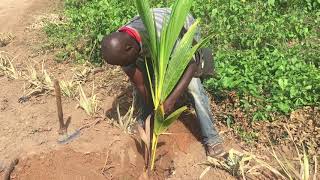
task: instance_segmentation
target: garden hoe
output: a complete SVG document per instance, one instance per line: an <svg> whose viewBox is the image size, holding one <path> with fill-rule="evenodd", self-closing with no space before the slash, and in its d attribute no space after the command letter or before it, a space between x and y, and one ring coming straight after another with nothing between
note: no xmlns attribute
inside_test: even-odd
<svg viewBox="0 0 320 180"><path fill-rule="evenodd" d="M55 79L54 84L56 98L57 108L59 123L60 127L58 132L60 136L59 135L58 142L60 144L66 144L76 138L80 134L80 130L79 129L72 132L73 133L68 133L68 127L71 121L71 117L68 117L66 123L64 123L62 106L61 97L61 91L59 83L59 81Z"/></svg>

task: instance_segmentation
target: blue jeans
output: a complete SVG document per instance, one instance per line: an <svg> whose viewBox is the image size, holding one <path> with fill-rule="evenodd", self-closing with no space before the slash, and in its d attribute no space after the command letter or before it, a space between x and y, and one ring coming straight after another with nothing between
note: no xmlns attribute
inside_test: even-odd
<svg viewBox="0 0 320 180"><path fill-rule="evenodd" d="M209 102L209 99L203 86L199 78L193 78L190 83L187 89L188 93L190 93L192 97L194 102L194 106L198 120L200 121L201 135L202 133L203 143L206 144L215 144L220 143L223 141L222 140L218 133L213 124L214 120L212 114Z"/></svg>
<svg viewBox="0 0 320 180"><path fill-rule="evenodd" d="M206 144L215 144L220 143L223 141L222 140L218 133L213 124L213 118L211 110L209 103L209 99L201 82L199 78L193 78L190 83L187 89L188 93L192 96L197 117L199 119L202 138L203 138L203 143ZM137 116L138 123L143 124L148 115L152 113L152 107L146 105L144 101L140 96L136 89L135 91L134 89L134 96L136 103L137 107L141 108L140 109L138 113L138 118Z"/></svg>

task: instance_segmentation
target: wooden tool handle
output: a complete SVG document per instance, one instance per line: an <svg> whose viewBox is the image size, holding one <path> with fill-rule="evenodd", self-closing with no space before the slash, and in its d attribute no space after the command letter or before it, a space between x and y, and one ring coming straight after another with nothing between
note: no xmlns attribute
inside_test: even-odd
<svg viewBox="0 0 320 180"><path fill-rule="evenodd" d="M60 134L63 133L64 129L65 129L63 117L62 103L61 100L61 91L60 87L59 82L60 81L56 80L54 82L55 93L56 99L57 109L59 121L60 126L60 130L59 132Z"/></svg>

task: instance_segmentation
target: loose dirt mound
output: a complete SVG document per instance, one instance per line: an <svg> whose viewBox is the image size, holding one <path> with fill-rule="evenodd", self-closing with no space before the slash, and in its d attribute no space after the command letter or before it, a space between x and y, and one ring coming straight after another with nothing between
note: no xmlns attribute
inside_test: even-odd
<svg viewBox="0 0 320 180"><path fill-rule="evenodd" d="M62 149L64 150L55 151L45 154L30 157L23 161L19 163L19 165L16 169L15 173L11 175L12 178L17 179L23 179L27 180L38 179L85 179L106 179L101 173L104 164L103 159L105 155L95 153L91 153L87 154L78 153L70 149Z"/></svg>
<svg viewBox="0 0 320 180"><path fill-rule="evenodd" d="M80 153L68 148L63 148L63 149L46 154L36 155L28 158L19 163L15 171L11 176L12 178L17 179L31 180L38 179L45 179L50 180L61 179L76 180L80 179L87 180L96 179L94 180L111 179L122 177L121 179L137 179L140 175L143 169L143 168L130 163L136 163L130 161L133 157L129 157L133 154L122 154L120 150L118 153L107 151L108 152L86 153ZM133 156L137 156L134 153Z"/></svg>
<svg viewBox="0 0 320 180"><path fill-rule="evenodd" d="M52 151L48 153L42 153L22 158L11 176L14 179L32 180L35 179L66 179L70 180L83 179L138 179L143 175L144 163L143 157L140 151L140 146L139 141L135 140L138 137L117 139L104 143L104 148L99 151L89 151L95 149L92 147L84 147L84 140L91 137L92 133L86 132L77 140L68 145L63 146L61 149ZM205 154L201 144L192 134L184 123L177 121L169 131L173 134L162 137L159 143L160 145L156 162L156 169L151 175L152 179L197 179L206 167L198 164L205 160ZM226 172L216 169L207 173L203 179L212 179L212 177L219 179L235 179ZM183 121L194 125L196 124L190 120ZM81 153L74 150L80 148ZM98 140L94 140L88 143L96 142ZM96 128L100 129L101 125ZM198 126L194 126L196 130Z"/></svg>

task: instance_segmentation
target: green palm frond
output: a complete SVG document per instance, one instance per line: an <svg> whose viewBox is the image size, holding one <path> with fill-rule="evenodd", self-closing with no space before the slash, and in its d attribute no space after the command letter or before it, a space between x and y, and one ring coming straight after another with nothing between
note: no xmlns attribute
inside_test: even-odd
<svg viewBox="0 0 320 180"><path fill-rule="evenodd" d="M190 61L195 53L209 38L202 40L197 45L191 46L200 20L196 20L184 35L180 41L179 40L180 33L184 25L191 7L193 0L176 0L173 5L169 16L164 19L163 26L159 36L157 32L154 16L150 8L148 0L136 0L138 11L147 31L148 37L144 37L144 41L149 49L152 59L153 75L150 74L148 64L146 61L146 66L150 83L151 92L154 105L154 115L155 113L154 121L153 136L151 150L152 148L151 169L153 169L158 139L159 135L165 132L168 128L180 115L187 107L182 107L174 112L166 118L163 108L163 104L179 81Z"/></svg>
<svg viewBox="0 0 320 180"><path fill-rule="evenodd" d="M199 21L196 21L189 29L178 44L176 49L174 51L170 60L165 76L166 83L164 85L163 89L164 89L161 100L164 101L169 95L179 80L185 69L189 63L192 57L192 55L196 52L192 52L195 50L196 51L198 49L191 49L192 42L198 25Z"/></svg>
<svg viewBox="0 0 320 180"><path fill-rule="evenodd" d="M164 81L167 80L165 77L167 73L168 65L174 47L179 37L181 31L184 25L192 4L192 0L177 0L174 4L170 14L169 18L164 21L164 23L162 31L160 36L159 55L159 63L157 67L159 73L158 82L156 82L157 90L156 96L158 101L155 107L157 108L157 105L159 105L159 102L164 100L165 98L163 95L163 91ZM184 67L183 70L185 69Z"/></svg>
<svg viewBox="0 0 320 180"><path fill-rule="evenodd" d="M163 121L160 125L160 127L155 127L155 133L159 135L163 134L168 128L182 113L183 112L188 108L185 106L183 106L172 113L164 120Z"/></svg>
<svg viewBox="0 0 320 180"><path fill-rule="evenodd" d="M146 29L148 36L148 38L144 37L144 38L149 39L143 43L148 43L148 47L150 51L153 62L153 64L157 64L157 62L153 60L157 59L158 49L158 41L155 23L153 14L150 9L150 6L148 0L136 0L136 4L138 11Z"/></svg>

